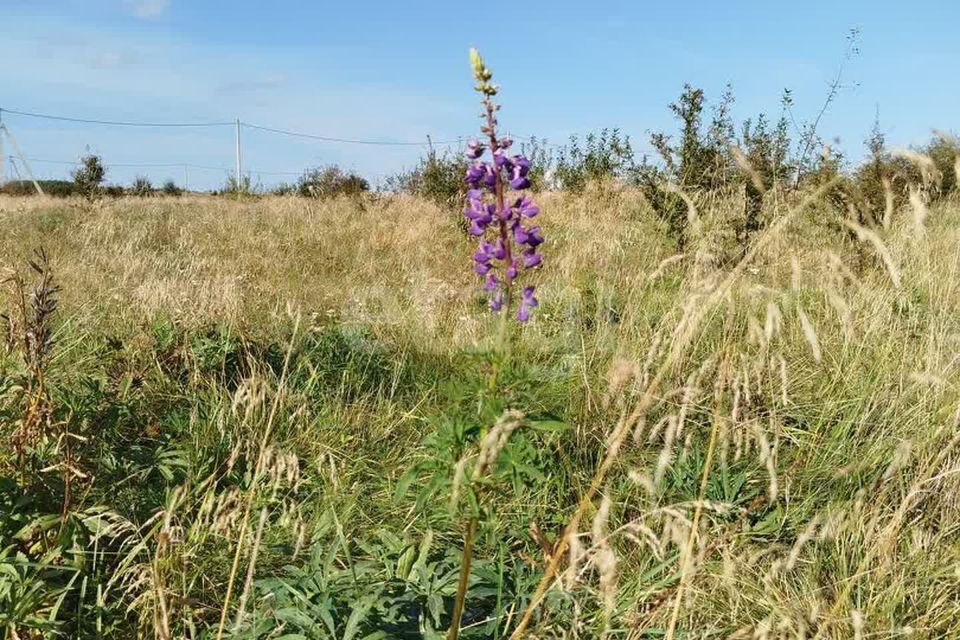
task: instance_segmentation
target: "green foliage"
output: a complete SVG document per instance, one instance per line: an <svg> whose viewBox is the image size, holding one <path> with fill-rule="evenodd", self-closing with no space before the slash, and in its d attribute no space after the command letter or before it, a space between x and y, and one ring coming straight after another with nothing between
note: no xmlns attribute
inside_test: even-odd
<svg viewBox="0 0 960 640"><path fill-rule="evenodd" d="M288 196L297 195L297 185L285 182L280 182L270 190L272 195L279 196Z"/></svg>
<svg viewBox="0 0 960 640"><path fill-rule="evenodd" d="M239 179L233 174L226 175L224 184L218 193L222 195L245 196L254 194L255 190L250 175L241 175Z"/></svg>
<svg viewBox="0 0 960 640"><path fill-rule="evenodd" d="M703 131L704 92L687 84L678 100L668 106L680 124L680 139L678 144L672 143L671 136L664 133L651 134L651 143L661 156L662 166L645 164L637 170L637 180L657 214L667 222L672 233L682 246L686 239L687 207L681 197L673 191L664 188L667 182L689 192L719 188L727 177L730 133L728 110L733 96L729 93L725 94L708 131Z"/></svg>
<svg viewBox="0 0 960 640"><path fill-rule="evenodd" d="M168 196L179 196L183 193L183 189L176 185L175 181L171 179L166 181L165 181L161 188L162 194Z"/></svg>
<svg viewBox="0 0 960 640"><path fill-rule="evenodd" d="M439 153L431 147L425 157L421 158L413 169L388 178L385 186L387 190L422 197L444 207L456 208L458 214L465 199L466 187L464 176L469 163L460 153L450 152Z"/></svg>
<svg viewBox="0 0 960 640"><path fill-rule="evenodd" d="M589 133L582 144L576 136L571 137L569 143L558 151L554 171L554 178L561 189L574 192L581 192L591 183L600 183L629 175L633 168L634 156L629 137L622 134L619 129L602 129L599 134Z"/></svg>
<svg viewBox="0 0 960 640"><path fill-rule="evenodd" d="M73 170L72 175L77 192L88 200L93 198L99 193L100 187L106 177L106 170L99 155L89 154L81 158L79 166Z"/></svg>
<svg viewBox="0 0 960 640"><path fill-rule="evenodd" d="M746 166L740 166L745 187L747 206L746 232L751 233L760 229L763 225L760 217L766 193L787 183L791 174L790 157L790 142L787 118L783 114L772 128L765 114L760 114L755 121L748 119L743 123L739 144Z"/></svg>
<svg viewBox="0 0 960 640"><path fill-rule="evenodd" d="M72 181L60 180L37 180L45 195L57 197L69 197L78 194L76 183ZM26 180L13 180L4 184L0 189L0 193L7 195L22 197L36 195L36 190L32 181Z"/></svg>
<svg viewBox="0 0 960 640"><path fill-rule="evenodd" d="M938 182L934 193L937 198L956 192L960 186L960 164L960 141L954 134L937 133L931 141L922 149L923 153L932 159L935 169L935 174Z"/></svg>
<svg viewBox="0 0 960 640"><path fill-rule="evenodd" d="M365 179L354 173L345 171L335 165L312 169L305 172L298 180L296 187L297 193L301 196L321 199L342 196L356 197L369 190L369 184Z"/></svg>
<svg viewBox="0 0 960 640"><path fill-rule="evenodd" d="M731 115L734 98L732 88L728 86L713 110L709 125L704 124L706 98L703 91L688 84L677 101L669 106L680 126L679 141L674 142L670 135L660 132L652 134L651 143L660 155L661 165L644 163L634 172L635 180L656 212L669 226L671 233L681 246L687 241L687 204L672 185L691 197L701 194L728 192L733 188L743 188L746 200L746 217L732 232L744 243L749 235L764 226L760 216L766 193L785 183L791 169L788 123L784 113L773 127L764 113L743 122L738 139Z"/></svg>

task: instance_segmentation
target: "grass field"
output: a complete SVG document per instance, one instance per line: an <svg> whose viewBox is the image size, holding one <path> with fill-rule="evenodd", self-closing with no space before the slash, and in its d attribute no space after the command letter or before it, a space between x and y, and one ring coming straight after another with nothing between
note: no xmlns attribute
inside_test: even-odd
<svg viewBox="0 0 960 640"><path fill-rule="evenodd" d="M299 198L127 198L97 202L0 197L0 264L21 275L6 282L2 307L10 313L7 347L0 357L0 638L78 637L249 638L434 638L447 633L467 528L478 525L461 638L507 638L522 623L539 638L943 638L960 636L960 377L960 205L953 196L927 208L918 200L891 214L889 226L858 227L818 192L770 193L764 212L770 222L745 245L731 235L744 206L736 196L699 198L689 240L681 250L638 192L607 185L582 194L541 194L546 266L536 274L541 307L527 325L510 324L503 342L470 265L475 246L461 230L458 211L406 196L376 195L321 201ZM43 246L59 307L38 313L30 251Z"/></svg>

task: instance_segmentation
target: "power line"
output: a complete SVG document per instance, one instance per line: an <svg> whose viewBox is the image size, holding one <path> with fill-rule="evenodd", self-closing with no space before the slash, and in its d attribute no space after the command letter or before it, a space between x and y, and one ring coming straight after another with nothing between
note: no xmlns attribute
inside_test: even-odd
<svg viewBox="0 0 960 640"><path fill-rule="evenodd" d="M237 121L189 122L144 122L91 119L47 114L3 108L3 113L33 118L65 122L111 126L159 128L206 127L235 126ZM336 143L391 146L428 146L431 142L425 141L389 141L345 138L307 133L241 122L241 126L249 128L283 135ZM450 139L432 142L438 145L455 144L460 143L460 139L454 140Z"/></svg>
<svg viewBox="0 0 960 640"><path fill-rule="evenodd" d="M3 108L2 112L6 114L12 114L26 117L67 122L113 126L159 128L169 127L173 128L182 127L207 127L230 126L234 124L233 122L195 122L191 123L169 122L140 122L88 119L72 117L59 116L14 110Z"/></svg>
<svg viewBox="0 0 960 640"><path fill-rule="evenodd" d="M179 162L167 163L123 163L112 162L103 164L107 167L144 168L184 168L182 167L222 171L229 171L229 168L218 166L201 165L190 163ZM80 161L57 160L34 158L27 158L28 161L41 163L74 166L81 164Z"/></svg>
<svg viewBox="0 0 960 640"><path fill-rule="evenodd" d="M162 163L128 163L110 162L103 165L107 168L115 167L132 168L186 168L227 172L231 172L231 168L182 162ZM247 175L258 174L256 175L299 176L303 175L305 171L276 171L253 169L246 169L242 172ZM69 166L79 166L80 161L57 160L27 157L27 160L31 162Z"/></svg>
<svg viewBox="0 0 960 640"><path fill-rule="evenodd" d="M299 137L327 142L368 145L393 146L420 146L457 144L461 143L462 139L451 140L412 142L414 141L386 141L340 138L321 135L304 133L241 122L242 127L295 137Z"/></svg>

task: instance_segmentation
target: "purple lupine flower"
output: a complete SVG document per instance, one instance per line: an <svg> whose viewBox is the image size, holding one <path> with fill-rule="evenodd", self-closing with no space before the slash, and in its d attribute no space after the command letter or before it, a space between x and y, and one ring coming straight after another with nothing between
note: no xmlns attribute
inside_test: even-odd
<svg viewBox="0 0 960 640"><path fill-rule="evenodd" d="M520 269L532 269L542 264L543 259L536 249L544 240L539 226L526 226L524 221L540 214L540 209L529 195L508 193L530 188L531 161L522 154L507 154L513 143L509 137L498 137L496 113L500 107L492 100L499 90L491 83L492 75L476 52L471 49L471 58L477 90L483 95L484 124L480 129L487 138L486 144L473 140L467 143L466 157L475 161L467 170L464 180L469 187L464 214L470 221L468 232L480 239L479 249L474 255L474 270L484 277L484 288L490 295L490 308L495 312L512 307L514 281L520 277ZM526 285L517 306L517 319L523 323L529 319L532 309L538 306L533 286ZM486 152L490 152L489 161L481 160Z"/></svg>
<svg viewBox="0 0 960 640"><path fill-rule="evenodd" d="M513 230L514 234L514 240L519 244L527 244L529 240L529 236L528 229L520 225L516 225Z"/></svg>
<svg viewBox="0 0 960 640"><path fill-rule="evenodd" d="M508 282L512 282L518 275L518 271L515 259L511 259L510 263L506 270L506 275Z"/></svg>
<svg viewBox="0 0 960 640"><path fill-rule="evenodd" d="M539 303L535 295L535 286L530 285L530 286L525 287L522 293L521 303L531 307L537 307Z"/></svg>
<svg viewBox="0 0 960 640"><path fill-rule="evenodd" d="M483 146L479 141L475 140L470 140L467 144L467 157L470 159L478 159L483 153Z"/></svg>
<svg viewBox="0 0 960 640"><path fill-rule="evenodd" d="M519 213L521 215L528 218L534 217L540 213L540 209L529 196L525 196L516 200L514 207Z"/></svg>
<svg viewBox="0 0 960 640"><path fill-rule="evenodd" d="M483 179L484 184L488 187L493 188L497 184L498 174L493 167L488 166L490 165L484 165L485 173Z"/></svg>
<svg viewBox="0 0 960 640"><path fill-rule="evenodd" d="M535 286L526 286L523 291L517 313L517 317L520 322L526 322L529 318L530 314L530 310L538 306L539 302L535 296Z"/></svg>
<svg viewBox="0 0 960 640"><path fill-rule="evenodd" d="M529 178L525 175L521 167L517 166L514 166L511 176L510 183L511 188L515 190L520 190L530 188L530 183Z"/></svg>
<svg viewBox="0 0 960 640"><path fill-rule="evenodd" d="M476 189L480 181L485 176L485 163L478 163L473 165L468 169L465 180L474 189Z"/></svg>
<svg viewBox="0 0 960 640"><path fill-rule="evenodd" d="M544 242L544 240L540 232L540 226L532 226L527 231L527 239L525 244L527 244L532 247L538 246Z"/></svg>

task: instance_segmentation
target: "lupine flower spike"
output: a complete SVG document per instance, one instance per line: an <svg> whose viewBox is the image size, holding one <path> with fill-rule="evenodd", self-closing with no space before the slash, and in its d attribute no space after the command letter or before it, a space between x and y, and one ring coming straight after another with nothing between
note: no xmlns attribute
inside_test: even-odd
<svg viewBox="0 0 960 640"><path fill-rule="evenodd" d="M521 272L539 267L543 262L537 248L544 242L540 227L528 223L541 212L529 195L516 193L530 188L530 160L521 154L510 155L512 140L508 137L498 137L496 114L501 106L493 101L499 88L491 83L492 75L475 49L471 49L470 56L477 91L482 94L484 124L481 129L486 141L471 140L467 145L467 157L475 162L467 170L465 181L469 187L464 214L470 222L468 232L479 239L479 247L474 256L474 271L485 278L485 290L490 294L490 310L510 312L514 301L514 285ZM528 321L532 309L538 306L534 286L528 285L524 289L515 314L520 323ZM487 151L490 155L489 160L482 160Z"/></svg>

